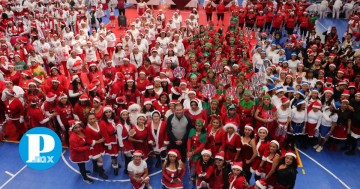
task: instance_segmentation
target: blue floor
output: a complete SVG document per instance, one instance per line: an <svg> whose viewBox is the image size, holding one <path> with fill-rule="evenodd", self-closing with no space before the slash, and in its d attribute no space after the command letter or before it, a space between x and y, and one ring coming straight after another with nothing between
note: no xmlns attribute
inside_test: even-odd
<svg viewBox="0 0 360 189"><path fill-rule="evenodd" d="M91 186L82 181L81 177L77 172L77 165L70 162L68 150L65 148L64 158L59 161L56 166L48 170L42 171L37 171L25 166L18 153L18 144L12 143L5 143L0 146L0 188L7 189L55 189L74 188L78 189L87 188L91 189L94 188L131 188L128 176L122 174L123 168L120 169L120 175L115 177L111 171L109 158L105 156L105 169L110 177L108 181L96 180ZM360 179L357 178L360 174L359 163L360 152L355 156L346 156L340 152L334 153L328 152L325 148L322 153L318 153L311 149L299 152L302 161L303 167L298 169L298 174L295 188L297 189L318 188L330 189L357 188L360 186ZM155 168L153 165L149 165L151 177L151 183L154 189L161 188L160 178L161 179L160 170ZM184 180L185 188L191 189L188 183L188 176L186 175ZM87 169L92 170L90 161L87 165ZM98 174L92 174L91 176L98 179ZM119 157L119 161L122 165L124 163ZM252 179L251 183L255 182Z"/></svg>

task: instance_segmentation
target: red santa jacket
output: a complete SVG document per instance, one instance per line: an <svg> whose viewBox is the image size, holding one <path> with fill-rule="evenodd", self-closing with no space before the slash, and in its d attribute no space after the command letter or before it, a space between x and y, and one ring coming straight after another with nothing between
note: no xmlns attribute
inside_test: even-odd
<svg viewBox="0 0 360 189"><path fill-rule="evenodd" d="M169 108L168 105L169 104L163 104L158 101L160 100L157 100L153 102L153 107L160 112L162 117L166 115L165 114Z"/></svg>
<svg viewBox="0 0 360 189"><path fill-rule="evenodd" d="M46 119L46 117L43 112L40 108L36 107L37 108L29 108L27 111L27 113L30 119L30 128L45 126L48 125L45 123L41 124L40 122L41 122Z"/></svg>
<svg viewBox="0 0 360 189"><path fill-rule="evenodd" d="M166 122L164 121L160 121L160 123L156 133L154 132L154 128L152 120L151 122L149 122L147 126L148 132L148 142L149 144L155 146L153 147L154 151L160 152L164 150L166 150L166 145L170 144L169 143L169 141L166 128Z"/></svg>
<svg viewBox="0 0 360 189"><path fill-rule="evenodd" d="M10 101L11 100L6 100L5 103L6 110L5 114L12 120L19 120L21 116L22 118L24 114L24 109L22 104L20 100L18 98L14 98L14 99Z"/></svg>
<svg viewBox="0 0 360 189"><path fill-rule="evenodd" d="M69 140L70 148L70 160L75 163L81 163L89 161L90 151L90 147L87 143L85 139L86 138L82 138L77 134L71 131Z"/></svg>

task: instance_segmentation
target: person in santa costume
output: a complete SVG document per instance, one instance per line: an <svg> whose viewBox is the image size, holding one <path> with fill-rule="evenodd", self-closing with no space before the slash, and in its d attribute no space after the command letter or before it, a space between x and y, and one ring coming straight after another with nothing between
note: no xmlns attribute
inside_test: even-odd
<svg viewBox="0 0 360 189"><path fill-rule="evenodd" d="M262 105L258 106L255 112L256 125L255 130L256 131L259 127L263 126L269 130L269 134L273 136L274 136L275 132L274 120L278 119L277 118L276 112L277 110L275 106L271 104L271 97L267 94L263 96L263 101Z"/></svg>
<svg viewBox="0 0 360 189"><path fill-rule="evenodd" d="M237 127L236 123L227 123L223 128L226 132L226 136L225 147L224 152L225 150L225 160L228 162L235 162L240 160L240 156L241 144L241 140L240 135L236 132L237 128Z"/></svg>
<svg viewBox="0 0 360 189"><path fill-rule="evenodd" d="M264 170L264 174L265 176L264 180L267 182L267 186L271 188L272 188L275 186L276 178L275 172L276 172L279 162L280 162L281 154L279 148L280 150L280 146L279 144L276 140L272 140L269 145L269 153L265 159L264 161L263 159L260 165L260 168Z"/></svg>
<svg viewBox="0 0 360 189"><path fill-rule="evenodd" d="M276 180L274 188L279 189L290 189L294 188L295 183L296 179L297 171L298 164L296 160L297 158L296 154L292 152L287 152L281 159L280 163L276 171Z"/></svg>
<svg viewBox="0 0 360 189"><path fill-rule="evenodd" d="M166 156L166 152L167 146L169 143L169 141L166 129L166 122L161 119L161 113L157 110L156 110L151 113L151 121L147 123L147 128L149 132L149 134L148 143L151 145L154 152L156 156L157 161L155 165L155 167L160 167L162 159L163 160L165 160Z"/></svg>
<svg viewBox="0 0 360 189"><path fill-rule="evenodd" d="M43 110L41 110L40 106L39 108L40 100L38 97L31 97L29 100L29 104L30 104L29 108L27 110L27 114L30 119L30 125L28 126L29 130L30 128L39 127L48 127L48 125L47 123L55 116L54 114L50 114L49 118L45 116Z"/></svg>
<svg viewBox="0 0 360 189"><path fill-rule="evenodd" d="M195 98L196 99L191 100L190 105L191 106L190 109L185 109L185 111L184 113L189 116L192 121L192 124L195 125L195 121L198 119L201 119L205 121L204 124L205 125L207 125L208 121L207 120L207 114L205 110L200 107L201 101L199 99Z"/></svg>
<svg viewBox="0 0 360 189"><path fill-rule="evenodd" d="M125 162L125 166L124 173L127 174L127 167L130 161L131 161L132 153L134 150L133 144L129 141L129 132L132 127L132 124L130 123L129 114L128 110L124 109L122 110L121 110L119 116L120 114L118 125L117 123L116 132L119 146L119 150L123 155L124 153Z"/></svg>
<svg viewBox="0 0 360 189"><path fill-rule="evenodd" d="M115 177L116 176L118 175L119 165L117 161L118 153L118 146L116 132L116 127L117 120L115 120L115 114L112 107L110 106L105 106L104 109L101 121L99 123L100 127L106 128L108 138L105 138L105 154L110 156L111 158L111 163Z"/></svg>
<svg viewBox="0 0 360 189"><path fill-rule="evenodd" d="M210 179L212 178L212 174L214 170L214 159L211 157L212 155L211 151L207 149L205 149L201 151L201 156L197 162L196 164L196 168L195 172L196 176L196 187L199 188L207 188L209 187Z"/></svg>
<svg viewBox="0 0 360 189"><path fill-rule="evenodd" d="M56 108L56 112L57 116L56 116L58 124L61 127L56 129L59 131L57 132L61 134L60 135L63 141L62 142L67 145L69 144L69 137L68 132L69 128L68 121L74 119L73 110L73 108L69 100L68 101L68 96L65 94L63 93L59 95L58 99L59 103L57 107Z"/></svg>
<svg viewBox="0 0 360 189"><path fill-rule="evenodd" d="M145 160L143 160L144 153L140 150L136 150L133 154L133 159L129 164L127 168L130 177L130 181L133 186L134 189L142 189L146 187L148 189L152 189L152 186L150 185L150 181L147 164Z"/></svg>
<svg viewBox="0 0 360 189"><path fill-rule="evenodd" d="M284 145L285 139L287 138L287 134L288 128L291 122L291 109L289 108L290 102L290 101L287 97L283 96L281 99L281 103L283 103L277 107L277 126L275 134L275 138L280 144L281 147L282 145L286 149L290 146L287 144Z"/></svg>
<svg viewBox="0 0 360 189"><path fill-rule="evenodd" d="M314 102L310 104L307 110L307 121L306 125L305 132L308 136L307 141L306 143L310 143L310 145L314 145L314 138L315 132L317 125L320 125L323 114L321 111L322 107L321 102L317 101L314 101Z"/></svg>
<svg viewBox="0 0 360 189"><path fill-rule="evenodd" d="M207 134L208 132L207 139L206 148L211 150L212 154L214 154L214 155L221 151L224 151L225 147L226 136L226 132L222 129L221 117L218 115L213 115L212 114L210 123L207 127Z"/></svg>
<svg viewBox="0 0 360 189"><path fill-rule="evenodd" d="M256 148L256 156L251 165L250 171L255 174L255 180L259 180L263 172L260 168L260 165L261 161L265 160L267 156L269 153L269 145L270 143L268 139L268 132L267 128L263 127L258 128L257 137L255 140Z"/></svg>
<svg viewBox="0 0 360 189"><path fill-rule="evenodd" d="M342 142L343 141L347 139L347 135L351 133L351 112L348 108L349 104L349 100L345 99L344 99L342 100L341 101L341 105L337 112L338 116L337 124L336 125L332 132L331 138L330 149L330 150L334 151L338 151L339 150L339 146ZM346 149L344 146L342 149Z"/></svg>
<svg viewBox="0 0 360 189"><path fill-rule="evenodd" d="M256 109L255 105L255 101L251 100L251 93L247 90L245 90L240 101L239 106L239 110L241 118L240 127L240 132L238 133L242 134L244 130L244 126L247 124L251 124L252 125L254 120L253 117L254 114Z"/></svg>
<svg viewBox="0 0 360 189"><path fill-rule="evenodd" d="M254 135L253 128L250 124L246 124L244 128L244 133L241 137L241 144L242 144L241 148L240 155L243 165L244 176L245 176L247 182L249 182L252 174L250 170L251 164L256 157L257 156L256 149L255 140Z"/></svg>
<svg viewBox="0 0 360 189"><path fill-rule="evenodd" d="M234 162L231 167L231 171L232 170L229 176L229 189L243 189L247 188L248 184L245 179L243 172L243 166L241 162Z"/></svg>
<svg viewBox="0 0 360 189"><path fill-rule="evenodd" d="M147 160L149 152L150 152L150 148L147 142L149 135L149 131L146 127L146 115L141 113L137 115L136 122L130 130L129 133L129 141L131 141L135 149L140 150L143 152L143 157L146 161Z"/></svg>
<svg viewBox="0 0 360 189"><path fill-rule="evenodd" d="M85 128L85 139L87 144L90 144L90 156L92 159L93 167L93 171L99 173L99 176L104 179L108 179L108 177L105 173L105 171L103 167L103 157L102 157L105 152L104 143L108 136L106 128L102 125L99 125L95 116L92 112L88 116L87 125Z"/></svg>
<svg viewBox="0 0 360 189"><path fill-rule="evenodd" d="M76 120L69 120L70 130L69 128L70 134L69 144L70 152L70 159L73 163L77 163L80 173L83 177L83 181L89 184L93 183L93 180L86 175L91 172L87 170L86 171L85 163L89 161L90 153L90 145L86 143L85 135L84 130L82 127L82 123L80 121Z"/></svg>
<svg viewBox="0 0 360 189"><path fill-rule="evenodd" d="M168 105L170 101L170 99L167 93L166 92L162 92L159 96L157 101L156 99L152 104L155 109L160 112L161 112L161 118L164 118L165 114L169 108Z"/></svg>
<svg viewBox="0 0 360 189"><path fill-rule="evenodd" d="M165 188L170 189L181 189L183 188L183 184L182 180L185 175L186 171L185 164L181 161L180 156L181 158L179 151L175 149L171 149L167 154L167 156L165 161L162 166L162 177L161 182Z"/></svg>
<svg viewBox="0 0 360 189"><path fill-rule="evenodd" d="M8 89L8 90L2 92L5 94L6 98L4 102L5 106L5 116L6 118L4 126L4 130L5 136L9 139L7 140L15 141L19 140L20 137L26 132L26 128L24 128L24 115L23 117L24 112L24 108L21 101L17 98L15 93L12 89Z"/></svg>

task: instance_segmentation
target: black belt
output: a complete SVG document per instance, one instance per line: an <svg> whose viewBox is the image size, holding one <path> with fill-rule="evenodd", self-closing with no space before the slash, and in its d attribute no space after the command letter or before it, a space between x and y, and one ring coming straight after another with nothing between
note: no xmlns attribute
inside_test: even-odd
<svg viewBox="0 0 360 189"><path fill-rule="evenodd" d="M300 123L293 122L291 123L297 126L303 126L304 124L304 122Z"/></svg>
<svg viewBox="0 0 360 189"><path fill-rule="evenodd" d="M236 152L236 149L232 147L227 146L226 149L231 152L234 153Z"/></svg>
<svg viewBox="0 0 360 189"><path fill-rule="evenodd" d="M216 146L221 146L223 144L220 142L215 143Z"/></svg>

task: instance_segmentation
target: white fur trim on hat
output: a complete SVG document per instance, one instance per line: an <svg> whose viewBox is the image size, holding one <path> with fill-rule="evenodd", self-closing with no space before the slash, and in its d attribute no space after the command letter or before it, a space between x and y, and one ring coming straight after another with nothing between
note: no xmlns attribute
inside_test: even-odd
<svg viewBox="0 0 360 189"><path fill-rule="evenodd" d="M120 115L125 112L128 112L128 110L124 109L122 111L121 109Z"/></svg>
<svg viewBox="0 0 360 189"><path fill-rule="evenodd" d="M144 106L150 104L151 105L152 104L151 100L146 101L144 102Z"/></svg>
<svg viewBox="0 0 360 189"><path fill-rule="evenodd" d="M288 152L284 155L287 156L291 156L295 158L297 158L295 153L291 152Z"/></svg>
<svg viewBox="0 0 360 189"><path fill-rule="evenodd" d="M105 106L103 110L103 112L110 111L114 110L109 106Z"/></svg>
<svg viewBox="0 0 360 189"><path fill-rule="evenodd" d="M132 112L130 111L135 109L139 111L141 110L141 109L140 105L137 104L133 104L128 107L128 111Z"/></svg>
<svg viewBox="0 0 360 189"><path fill-rule="evenodd" d="M267 133L268 133L268 129L265 127L260 127L258 130L258 134L260 130L265 130L266 132Z"/></svg>
<svg viewBox="0 0 360 189"><path fill-rule="evenodd" d="M266 189L266 186L262 185L260 181L258 179L255 184L257 185L255 186L257 186L261 189Z"/></svg>
<svg viewBox="0 0 360 189"><path fill-rule="evenodd" d="M224 130L227 130L227 128L231 127L236 131L237 130L237 126L235 124L231 123L227 123L226 125L225 123Z"/></svg>
<svg viewBox="0 0 360 189"><path fill-rule="evenodd" d="M146 88L147 90L152 89L155 87L153 85L150 85L146 86Z"/></svg>
<svg viewBox="0 0 360 189"><path fill-rule="evenodd" d="M177 153L173 151L169 151L168 154L169 155L173 155L177 157Z"/></svg>
<svg viewBox="0 0 360 189"><path fill-rule="evenodd" d="M237 165L233 165L232 164L231 169L238 169L242 171L243 169L241 166Z"/></svg>
<svg viewBox="0 0 360 189"><path fill-rule="evenodd" d="M136 120L140 117L144 117L146 121L146 115L144 114L138 114L136 118Z"/></svg>
<svg viewBox="0 0 360 189"><path fill-rule="evenodd" d="M217 155L216 154L215 159L219 159L224 160L224 157L222 156Z"/></svg>
<svg viewBox="0 0 360 189"><path fill-rule="evenodd" d="M245 128L252 130L253 132L253 127L252 126L247 124L247 126L246 124L244 128L247 129Z"/></svg>
<svg viewBox="0 0 360 189"><path fill-rule="evenodd" d="M273 140L269 143L273 143L276 144L279 149L280 145L278 141L274 140Z"/></svg>
<svg viewBox="0 0 360 189"><path fill-rule="evenodd" d="M133 156L143 156L143 153L136 151L133 153Z"/></svg>
<svg viewBox="0 0 360 189"><path fill-rule="evenodd" d="M201 155L203 155L207 154L211 156L212 156L212 152L209 150L205 149L201 151Z"/></svg>

